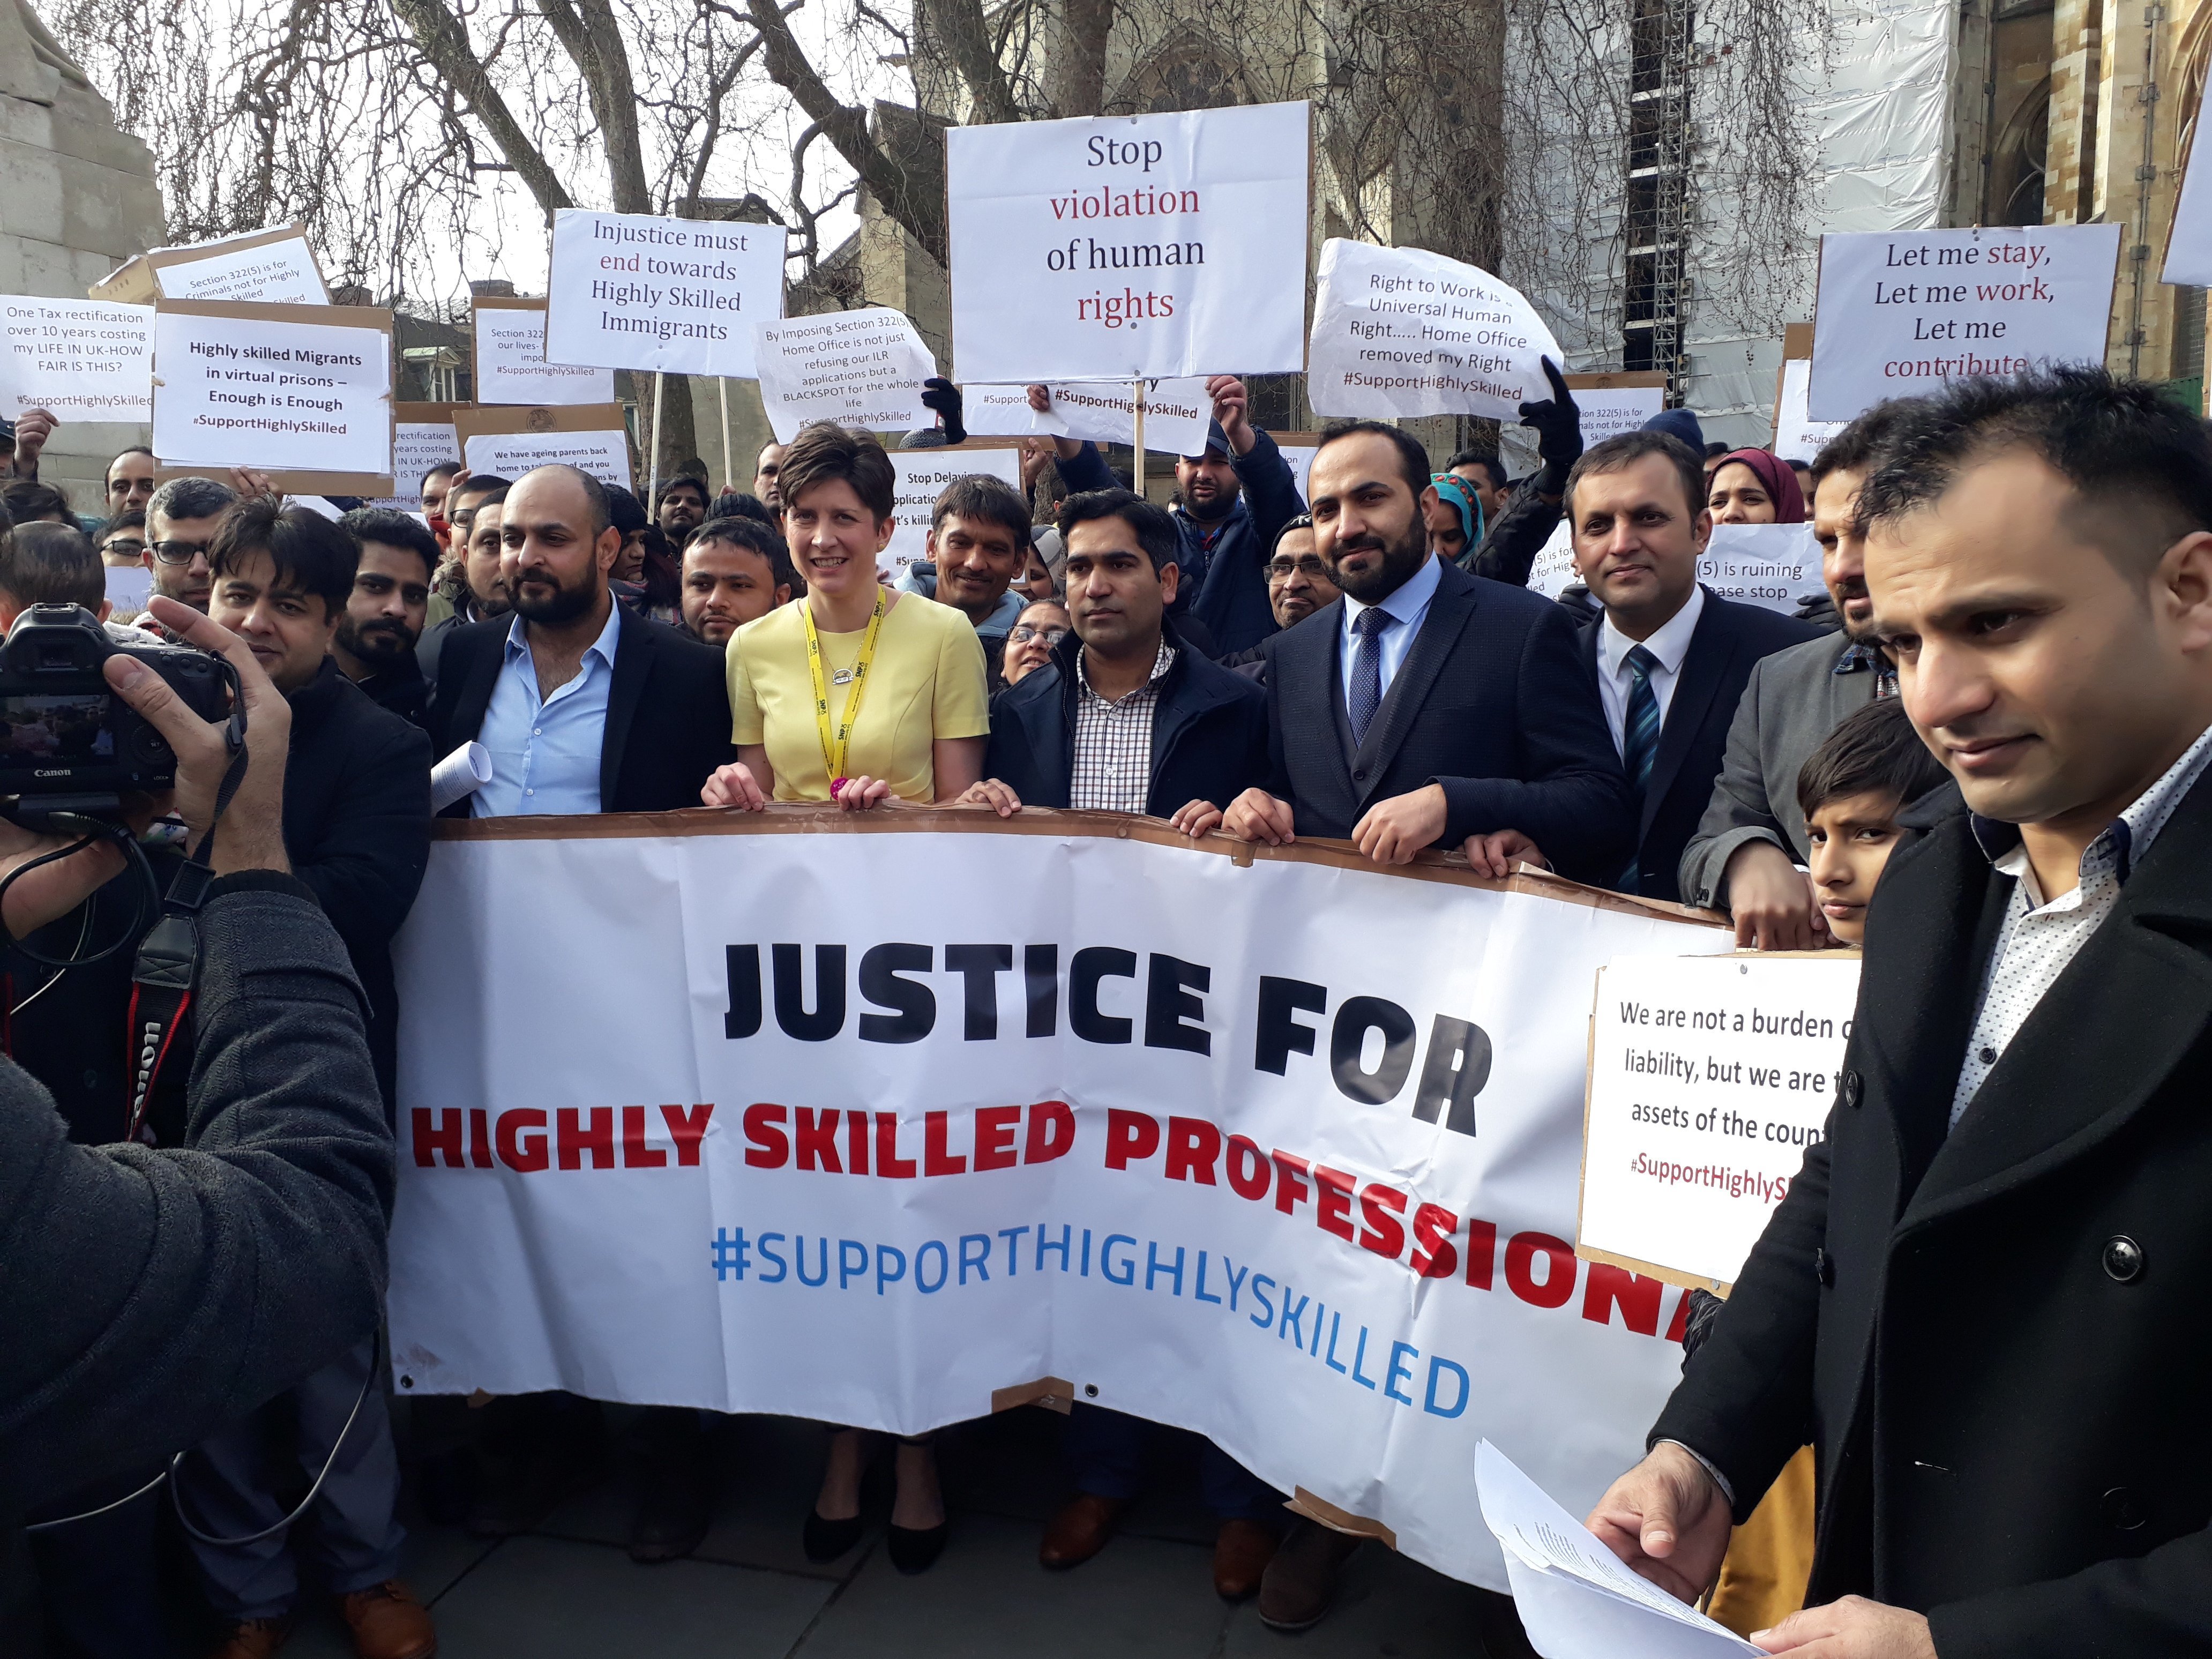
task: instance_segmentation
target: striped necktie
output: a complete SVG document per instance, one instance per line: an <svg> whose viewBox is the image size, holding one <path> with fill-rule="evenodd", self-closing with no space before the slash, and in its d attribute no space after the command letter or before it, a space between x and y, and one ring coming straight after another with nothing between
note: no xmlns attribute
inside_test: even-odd
<svg viewBox="0 0 2212 1659"><path fill-rule="evenodd" d="M1631 678L1625 713L1622 750L1625 770L1640 803L1651 772L1661 733L1662 720L1657 699L1650 684L1650 674L1661 665L1647 647L1638 643L1626 658Z"/></svg>

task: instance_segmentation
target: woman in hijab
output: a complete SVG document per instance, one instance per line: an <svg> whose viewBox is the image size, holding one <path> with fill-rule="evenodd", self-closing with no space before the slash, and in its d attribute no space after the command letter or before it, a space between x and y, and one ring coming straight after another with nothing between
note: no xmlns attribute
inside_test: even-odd
<svg viewBox="0 0 2212 1659"><path fill-rule="evenodd" d="M1789 464L1765 450L1745 447L1723 455L1710 477L1708 505L1716 524L1801 524L1807 519L1803 495L1796 475Z"/></svg>

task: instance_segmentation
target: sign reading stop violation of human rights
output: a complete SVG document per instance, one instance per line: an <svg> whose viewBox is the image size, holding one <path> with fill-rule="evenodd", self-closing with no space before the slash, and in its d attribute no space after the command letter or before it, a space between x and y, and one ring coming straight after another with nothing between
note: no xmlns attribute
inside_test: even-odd
<svg viewBox="0 0 2212 1659"><path fill-rule="evenodd" d="M1325 416L1390 418L1453 413L1517 422L1521 403L1549 399L1553 394L1540 360L1563 361L1563 353L1543 320L1522 295L1488 272L1421 249L1390 248L1334 238L1324 243L1315 305L1308 382L1313 409Z"/></svg>
<svg viewBox="0 0 2212 1659"><path fill-rule="evenodd" d="M953 355L963 375L981 382L1073 381L1295 371L1302 368L1309 200L1309 106L1298 102L1164 114L954 127L946 131Z"/></svg>
<svg viewBox="0 0 2212 1659"><path fill-rule="evenodd" d="M1809 957L1615 957L1599 972L1592 1029L1578 1250L1591 1259L1634 1264L1679 1283L1729 1285L1797 1175L1808 1148L1820 1144L1851 1026L1861 964L1856 952Z"/></svg>
<svg viewBox="0 0 2212 1659"><path fill-rule="evenodd" d="M748 380L755 376L754 324L781 317L786 232L781 226L696 221L570 209L556 211L552 230L544 355L550 363L682 372Z"/></svg>
<svg viewBox="0 0 2212 1659"><path fill-rule="evenodd" d="M2120 236L2118 224L1832 234L1823 237L1809 391L1809 419L1845 422L1884 398L1936 392L1948 381L1976 375L2008 375L2045 363L2100 363L2104 360Z"/></svg>

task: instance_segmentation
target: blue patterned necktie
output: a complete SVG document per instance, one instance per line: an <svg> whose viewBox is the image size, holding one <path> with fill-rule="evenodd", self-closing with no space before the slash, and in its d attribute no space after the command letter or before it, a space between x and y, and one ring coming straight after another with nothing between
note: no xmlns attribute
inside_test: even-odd
<svg viewBox="0 0 2212 1659"><path fill-rule="evenodd" d="M1657 700L1650 683L1650 674L1661 665L1648 647L1638 643L1626 657L1631 677L1625 713L1623 738L1623 762L1626 774L1640 803L1651 772L1660 737L1662 722Z"/></svg>
<svg viewBox="0 0 2212 1659"><path fill-rule="evenodd" d="M1361 744L1378 708L1382 697L1380 635L1395 619L1378 607L1370 606L1353 618L1351 626L1358 637L1352 662L1348 702L1350 727L1355 749Z"/></svg>

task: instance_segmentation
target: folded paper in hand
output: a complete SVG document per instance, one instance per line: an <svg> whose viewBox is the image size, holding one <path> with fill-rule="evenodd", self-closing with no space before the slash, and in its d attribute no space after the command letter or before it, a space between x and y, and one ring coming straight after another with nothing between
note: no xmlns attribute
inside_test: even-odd
<svg viewBox="0 0 2212 1659"><path fill-rule="evenodd" d="M1477 1486L1484 1517L1503 1548L1513 1596L1532 1646L1546 1659L1722 1659L1763 1651L1633 1571L1492 1444L1486 1440L1477 1448Z"/></svg>

